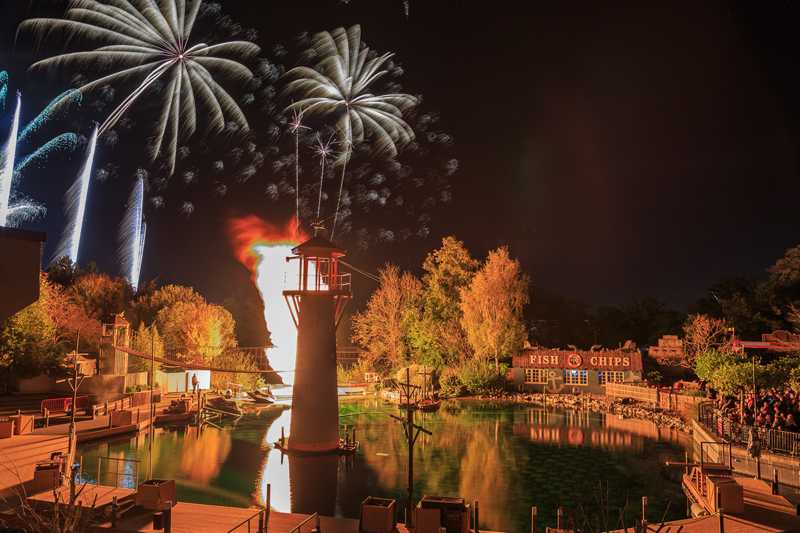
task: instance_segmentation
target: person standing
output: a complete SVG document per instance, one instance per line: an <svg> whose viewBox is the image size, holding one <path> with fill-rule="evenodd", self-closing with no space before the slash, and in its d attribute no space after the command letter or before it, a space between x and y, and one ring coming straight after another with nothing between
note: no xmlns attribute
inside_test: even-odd
<svg viewBox="0 0 800 533"><path fill-rule="evenodd" d="M193 395L197 395L197 390L199 383L196 373L193 373L191 381L192 385Z"/></svg>

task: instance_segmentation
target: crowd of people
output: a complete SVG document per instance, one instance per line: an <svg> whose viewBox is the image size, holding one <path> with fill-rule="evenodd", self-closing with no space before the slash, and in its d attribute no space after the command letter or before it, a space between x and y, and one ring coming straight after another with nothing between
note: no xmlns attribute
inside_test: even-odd
<svg viewBox="0 0 800 533"><path fill-rule="evenodd" d="M745 394L743 405L738 397L727 396L717 398L717 406L723 414L732 420L744 425L796 432L800 431L800 426L797 422L800 418L800 392L789 387L782 389L773 388L758 392L754 402L753 393Z"/></svg>

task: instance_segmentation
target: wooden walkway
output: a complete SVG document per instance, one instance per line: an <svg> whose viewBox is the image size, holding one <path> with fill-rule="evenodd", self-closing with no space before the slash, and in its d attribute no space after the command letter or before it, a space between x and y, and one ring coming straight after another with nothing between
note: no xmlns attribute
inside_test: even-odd
<svg viewBox="0 0 800 533"><path fill-rule="evenodd" d="M0 493L31 481L37 463L49 459L52 453L59 452L66 453L68 449L68 437L64 435L35 434L18 435L8 439L0 439Z"/></svg>
<svg viewBox="0 0 800 533"><path fill-rule="evenodd" d="M797 513L797 508L783 496L771 494L770 485L764 481L755 479L751 477L736 475L735 480L743 487L744 505L744 512L736 514L723 514L723 526L725 533L748 533L759 532L770 533L800 531L800 517ZM647 531L665 533L703 533L719 531L720 519L718 515L678 520L662 524L650 524ZM622 533L621 529L613 533Z"/></svg>

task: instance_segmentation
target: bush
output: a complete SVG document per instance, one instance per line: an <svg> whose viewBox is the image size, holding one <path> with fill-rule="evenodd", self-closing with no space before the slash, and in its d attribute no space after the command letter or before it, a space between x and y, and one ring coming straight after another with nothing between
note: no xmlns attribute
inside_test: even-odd
<svg viewBox="0 0 800 533"><path fill-rule="evenodd" d="M451 397L465 395L467 392L461 381L457 368L451 367L445 367L442 372L439 380L440 388L440 394L445 397Z"/></svg>
<svg viewBox="0 0 800 533"><path fill-rule="evenodd" d="M486 360L472 358L465 361L455 367L448 367L443 370L439 380L441 392L444 396L478 395L495 394L502 392L506 386L505 376L508 367L504 364L500 365L499 371L495 369L494 363Z"/></svg>

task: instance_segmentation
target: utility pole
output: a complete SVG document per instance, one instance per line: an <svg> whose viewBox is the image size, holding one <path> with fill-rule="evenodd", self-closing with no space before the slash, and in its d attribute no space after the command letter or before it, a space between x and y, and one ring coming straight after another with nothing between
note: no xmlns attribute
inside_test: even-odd
<svg viewBox="0 0 800 533"><path fill-rule="evenodd" d="M150 383L149 406L148 459L148 479L153 479L152 468L153 441L154 439L154 423L155 407L153 395L154 387L154 365L155 361L154 326L152 323L150 327L151 345Z"/></svg>
<svg viewBox="0 0 800 533"><path fill-rule="evenodd" d="M432 435L432 433L419 425L414 424L414 411L417 409L419 386L410 384L410 369L406 368L406 382L398 384L401 390L400 406L406 410L406 418L393 415L389 415L393 418L399 421L403 426L408 446L408 477L407 496L406 519L406 527L413 527L413 452L416 441L420 433L424 433L428 435ZM402 402L405 397L405 403Z"/></svg>
<svg viewBox="0 0 800 533"><path fill-rule="evenodd" d="M79 373L78 359L79 341L79 329L76 333L76 345L73 354L73 368L72 377L68 378L67 381L73 393L71 407L71 415L69 431L69 457L74 456L76 445L76 413L77 393L78 389L84 378L83 374Z"/></svg>

